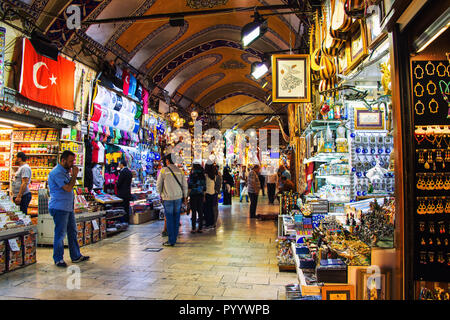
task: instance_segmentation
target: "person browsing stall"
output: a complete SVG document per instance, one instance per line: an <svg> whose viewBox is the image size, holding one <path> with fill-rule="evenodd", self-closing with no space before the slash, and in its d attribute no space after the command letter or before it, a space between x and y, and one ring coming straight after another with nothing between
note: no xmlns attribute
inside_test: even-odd
<svg viewBox="0 0 450 320"><path fill-rule="evenodd" d="M120 171L117 183L117 195L123 200L122 204L124 208L125 212L125 216L121 218L123 222L129 223L130 205L130 201L132 197L131 192L131 185L133 176L131 170L127 166L127 162L122 159L119 163L119 167Z"/></svg>
<svg viewBox="0 0 450 320"><path fill-rule="evenodd" d="M32 195L29 189L30 179L31 181L32 172L30 166L26 162L27 158L24 152L19 152L16 156L16 160L15 165L19 167L15 175L14 180L12 184L13 198L14 203L20 206L20 210L25 214L27 214L29 204L31 201Z"/></svg>
<svg viewBox="0 0 450 320"><path fill-rule="evenodd" d="M53 251L53 258L57 267L68 267L63 258L64 252L64 239L67 233L70 256L73 263L76 263L88 260L90 257L81 255L77 237L77 231L76 222L74 214L74 196L73 189L76 183L76 179L79 171L78 167L74 165L75 159L75 154L67 150L61 154L60 163L49 173L48 182L50 196L49 205L49 213L53 218L55 225Z"/></svg>

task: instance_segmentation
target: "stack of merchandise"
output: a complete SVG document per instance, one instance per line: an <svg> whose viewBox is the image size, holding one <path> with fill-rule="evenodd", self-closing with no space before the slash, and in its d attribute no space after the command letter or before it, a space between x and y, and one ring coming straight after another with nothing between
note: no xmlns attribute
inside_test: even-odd
<svg viewBox="0 0 450 320"><path fill-rule="evenodd" d="M6 270L6 248L5 241L0 241L0 274L4 273Z"/></svg>
<svg viewBox="0 0 450 320"><path fill-rule="evenodd" d="M25 250L24 265L27 265L32 264L36 262L36 251L37 241L36 234L34 233L29 233L24 236L24 244Z"/></svg>
<svg viewBox="0 0 450 320"><path fill-rule="evenodd" d="M21 237L16 237L14 238L8 239L9 252L8 263L8 271L11 271L20 268L23 264L22 244L22 240Z"/></svg>
<svg viewBox="0 0 450 320"><path fill-rule="evenodd" d="M74 212L76 213L80 213L87 212L89 209L89 205L85 198L83 194L83 190L80 188L79 188L75 190L74 207Z"/></svg>
<svg viewBox="0 0 450 320"><path fill-rule="evenodd" d="M77 225L77 240L80 247L82 247L84 244L84 222L77 222L76 227Z"/></svg>
<svg viewBox="0 0 450 320"><path fill-rule="evenodd" d="M93 228L92 235L92 243L96 243L96 242L100 241L100 228L99 223L100 223L99 219L95 219L91 221L92 223Z"/></svg>
<svg viewBox="0 0 450 320"><path fill-rule="evenodd" d="M8 196L4 192L0 191L0 231L4 230L9 229L32 225L31 218L27 215L23 214L20 209L16 204L12 203Z"/></svg>
<svg viewBox="0 0 450 320"><path fill-rule="evenodd" d="M84 235L84 241L85 245L88 245L92 243L92 223L91 221L87 221L85 222Z"/></svg>
<svg viewBox="0 0 450 320"><path fill-rule="evenodd" d="M57 141L58 135L58 131L53 129L49 130L37 129L33 129L31 130L21 131L17 131L13 132L13 140L16 141Z"/></svg>
<svg viewBox="0 0 450 320"><path fill-rule="evenodd" d="M105 193L102 191L98 190L95 194L95 200L100 203L119 202L123 201L122 200L122 199L116 196L109 194Z"/></svg>
<svg viewBox="0 0 450 320"><path fill-rule="evenodd" d="M278 265L280 269L287 268L295 268L295 261L294 261L292 249L291 244L292 240L289 238L281 237L277 240L278 244L278 253L277 255Z"/></svg>
<svg viewBox="0 0 450 320"><path fill-rule="evenodd" d="M101 217L100 220L100 238L101 240L106 239L107 235L106 230L107 222L106 224L106 219L105 217Z"/></svg>

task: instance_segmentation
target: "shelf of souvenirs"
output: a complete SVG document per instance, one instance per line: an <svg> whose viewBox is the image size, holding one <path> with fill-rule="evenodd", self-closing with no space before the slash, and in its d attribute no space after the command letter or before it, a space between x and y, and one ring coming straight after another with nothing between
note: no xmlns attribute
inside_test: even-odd
<svg viewBox="0 0 450 320"><path fill-rule="evenodd" d="M304 159L303 163L306 164L312 162L327 162L332 160L344 158L348 159L350 155L348 152L343 153L337 152L320 152L322 153L318 153L310 158L306 159Z"/></svg>
<svg viewBox="0 0 450 320"><path fill-rule="evenodd" d="M79 144L83 144L83 143L82 141L78 141L66 139L60 139L60 142L70 142Z"/></svg>
<svg viewBox="0 0 450 320"><path fill-rule="evenodd" d="M344 123L345 123L346 119L337 119L333 120L329 119L331 120L313 120L311 121L303 132L303 135L308 132L313 131L318 131L325 130L329 127L331 130L335 129L340 125Z"/></svg>

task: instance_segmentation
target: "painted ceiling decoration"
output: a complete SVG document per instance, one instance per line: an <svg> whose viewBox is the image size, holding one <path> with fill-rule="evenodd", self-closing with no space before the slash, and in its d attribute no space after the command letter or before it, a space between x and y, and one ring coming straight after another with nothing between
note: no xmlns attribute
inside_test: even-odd
<svg viewBox="0 0 450 320"><path fill-rule="evenodd" d="M197 9L213 8L213 7L227 4L228 0L186 0L187 4L190 8Z"/></svg>
<svg viewBox="0 0 450 320"><path fill-rule="evenodd" d="M233 59L231 59L229 60L224 62L219 66L223 69L228 70L239 69L243 69L247 66L246 65L237 60Z"/></svg>
<svg viewBox="0 0 450 320"><path fill-rule="evenodd" d="M186 16L182 26L171 26L168 19L160 19L119 22L99 24L83 24L79 30L68 30L66 23L67 14L64 12L69 5L77 5L81 8L82 21L183 12L189 12L212 9L230 9L240 7L265 6L290 4L301 10L310 10L309 1L285 0L88 0L5 0L0 2L0 14L5 12L9 7L28 12L26 23L31 25L31 31L34 24L44 31L49 38L70 55L94 67L101 67L103 60L114 61L118 66L127 68L137 75L139 80L152 85L152 94L160 94L163 89L169 92L174 102L187 111L201 107L204 111L213 110L215 104L240 95L251 97L255 103L265 104L267 87L263 90L260 83L250 76L250 67L253 62L260 61L267 52L286 50L292 47L307 46L307 32L310 21L302 15L268 15L268 31L248 48L243 48L241 42L241 30L244 25L252 21L252 11L244 12L231 12L219 15L208 15ZM226 104L230 113L247 105ZM264 13L287 12L283 9L268 11Z"/></svg>

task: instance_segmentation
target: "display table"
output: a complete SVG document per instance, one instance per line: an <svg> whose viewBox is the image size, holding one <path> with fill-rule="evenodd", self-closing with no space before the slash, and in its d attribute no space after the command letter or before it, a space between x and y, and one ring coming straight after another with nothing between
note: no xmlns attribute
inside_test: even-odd
<svg viewBox="0 0 450 320"><path fill-rule="evenodd" d="M76 224L77 222L78 240L80 246L86 245L97 242L105 238L106 238L106 224L105 211L100 211L96 212L75 214ZM38 216L38 245L53 245L54 237L54 224L53 217L48 214L43 214ZM66 245L68 244L66 236L64 243Z"/></svg>
<svg viewBox="0 0 450 320"><path fill-rule="evenodd" d="M33 225L29 226L26 226L4 230L0 231L0 274L19 269L32 264L36 263L36 237L37 227Z"/></svg>

